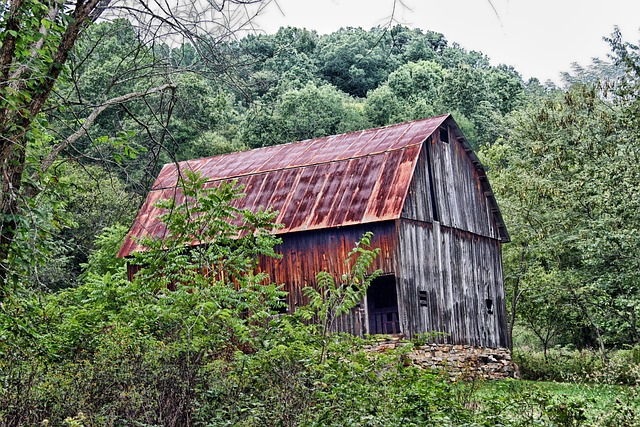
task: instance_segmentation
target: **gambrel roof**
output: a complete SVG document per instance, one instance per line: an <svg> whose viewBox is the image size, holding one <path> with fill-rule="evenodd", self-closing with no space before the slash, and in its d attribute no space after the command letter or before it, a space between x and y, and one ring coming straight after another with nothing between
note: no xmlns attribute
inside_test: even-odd
<svg viewBox="0 0 640 427"><path fill-rule="evenodd" d="M213 186L222 181L235 180L244 187L245 196L237 201L236 207L254 210L263 207L279 211L277 221L285 226L277 230L278 234L317 229L337 227L396 219L400 218L423 142L445 123L455 129L456 142L463 145L480 178L481 185L503 242L509 239L483 168L450 116L444 115L435 117L371 129L234 153L168 164L163 167L123 244L118 256L123 257L143 248L135 240L148 236L162 238L166 230L158 218L160 211L154 205L158 200L174 197L179 193L177 186L179 173L186 170L197 171L208 180L206 186Z"/></svg>

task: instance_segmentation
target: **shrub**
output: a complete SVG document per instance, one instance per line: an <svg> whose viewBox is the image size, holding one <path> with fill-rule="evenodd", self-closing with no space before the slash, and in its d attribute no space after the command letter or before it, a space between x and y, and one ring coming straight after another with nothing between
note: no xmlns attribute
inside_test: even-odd
<svg viewBox="0 0 640 427"><path fill-rule="evenodd" d="M605 412L599 417L598 424L604 427L616 427L620 426L631 427L640 427L640 394L637 388L631 388L629 393L616 398L615 405Z"/></svg>
<svg viewBox="0 0 640 427"><path fill-rule="evenodd" d="M640 385L640 364L635 360L637 349L610 351L607 360L603 360L597 352L586 350L572 350L559 348L557 349L548 349L546 358L540 351L514 349L513 356L523 378L533 380L590 382L595 383Z"/></svg>

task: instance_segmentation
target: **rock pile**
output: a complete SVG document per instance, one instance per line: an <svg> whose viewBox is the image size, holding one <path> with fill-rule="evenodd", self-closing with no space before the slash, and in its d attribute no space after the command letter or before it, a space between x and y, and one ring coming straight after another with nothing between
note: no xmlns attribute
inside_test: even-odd
<svg viewBox="0 0 640 427"><path fill-rule="evenodd" d="M511 352L505 348L488 348L465 345L441 344L431 343L416 347L402 354L403 360L406 365L412 364L425 369L440 370L447 373L452 380L459 379L494 379L515 378L519 377L518 369L511 359ZM392 337L366 347L368 351L377 352L383 352L407 345L407 342L396 337Z"/></svg>

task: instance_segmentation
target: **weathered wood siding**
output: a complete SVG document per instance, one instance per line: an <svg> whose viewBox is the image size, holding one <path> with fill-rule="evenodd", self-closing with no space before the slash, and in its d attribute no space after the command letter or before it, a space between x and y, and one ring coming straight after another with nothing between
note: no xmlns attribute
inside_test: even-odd
<svg viewBox="0 0 640 427"><path fill-rule="evenodd" d="M447 342L494 347L507 345L507 329L502 272L501 245L497 228L474 164L462 145L451 134L448 143L442 141L438 131L425 141L416 165L399 224L399 244L398 293L401 327L404 333L412 337L419 333L442 332L448 335L442 340ZM487 306L487 300L491 300L491 311Z"/></svg>
<svg viewBox="0 0 640 427"><path fill-rule="evenodd" d="M471 159L465 151L463 145L454 139L452 134L450 143L443 143L436 135L429 137L424 143L418 161L403 211L402 217L422 221L430 222L434 219L432 215L433 210L431 193L433 194L438 217L437 219L442 225L497 239L499 235L477 172Z"/></svg>
<svg viewBox="0 0 640 427"><path fill-rule="evenodd" d="M501 254L499 241L464 231L442 226L437 222L432 223L407 220L400 220L399 233L399 255L398 294L401 328L406 335L413 336L420 333L442 332L448 335L441 340L446 342L494 347L502 347L507 345L506 313L503 288ZM426 294L426 300L423 306L420 302L420 290ZM492 299L492 313L487 309L486 299Z"/></svg>
<svg viewBox="0 0 640 427"><path fill-rule="evenodd" d="M285 285L284 289L288 292L288 305L290 311L294 311L295 307L306 304L307 300L302 293L302 287L315 284L315 277L320 270L330 272L337 281L348 269L344 262L349 252L364 233L371 230L374 234L370 246L380 248L380 254L371 267L371 272L379 269L386 273L393 273L396 269L396 256L397 234L395 221L386 221L377 223L346 227L293 233L282 235L283 242L275 247L276 252L282 254L282 259L264 258L260 259L260 269L269 274L272 283ZM364 305L353 310L351 316L341 316L336 326L337 330L361 335L366 324Z"/></svg>
<svg viewBox="0 0 640 427"><path fill-rule="evenodd" d="M432 172L429 169L429 160L426 145L428 145L428 141L424 141L414 171L402 212L401 217L421 221L433 222L433 207L431 179L430 176Z"/></svg>

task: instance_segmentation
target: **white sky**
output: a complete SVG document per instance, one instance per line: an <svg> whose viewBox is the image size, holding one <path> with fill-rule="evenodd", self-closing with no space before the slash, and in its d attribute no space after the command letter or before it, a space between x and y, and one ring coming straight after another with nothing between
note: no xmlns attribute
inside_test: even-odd
<svg viewBox="0 0 640 427"><path fill-rule="evenodd" d="M640 0L474 0L404 0L396 5L395 20L402 24L443 33L450 43L457 42L465 49L481 51L488 56L494 65L502 63L514 66L525 78L536 77L543 82L549 79L559 83L559 72L569 71L572 62L587 66L593 57L606 58L609 48L602 38L611 34L615 25L620 26L625 40L636 43L640 37ZM276 0L255 21L264 32L272 33L282 26L304 27L325 34L347 26L368 28L388 24L393 8L393 0Z"/></svg>

